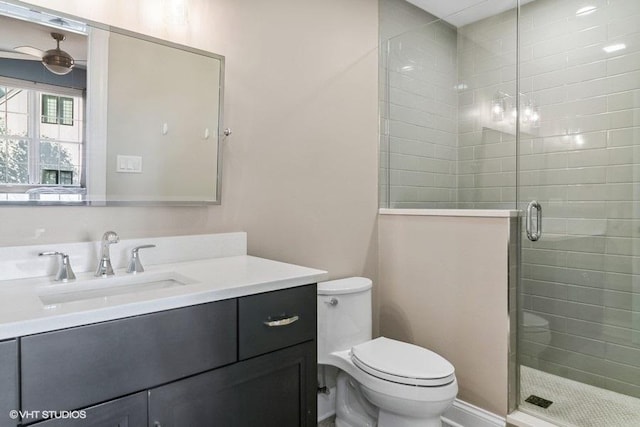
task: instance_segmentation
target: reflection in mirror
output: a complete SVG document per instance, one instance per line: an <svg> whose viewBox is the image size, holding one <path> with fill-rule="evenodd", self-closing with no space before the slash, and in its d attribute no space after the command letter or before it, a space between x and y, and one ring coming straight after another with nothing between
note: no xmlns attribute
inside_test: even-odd
<svg viewBox="0 0 640 427"><path fill-rule="evenodd" d="M217 175L218 125L221 63L219 59L112 32L109 38L109 64L107 173L106 188L108 200L123 201L133 200L142 201L162 200L175 202L200 200L215 201Z"/></svg>
<svg viewBox="0 0 640 427"><path fill-rule="evenodd" d="M85 190L84 160L85 126L86 63L87 35L71 31L59 22L46 26L0 15L0 200L7 201L52 200L81 201ZM73 67L52 72L43 65L42 58L45 54L58 53L52 34L62 34L64 38L61 47L75 59Z"/></svg>
<svg viewBox="0 0 640 427"><path fill-rule="evenodd" d="M207 52L96 24L88 25L79 21L0 1L0 203L19 204L85 204L89 205L120 204L208 204L220 202L219 136L224 68L224 57Z"/></svg>

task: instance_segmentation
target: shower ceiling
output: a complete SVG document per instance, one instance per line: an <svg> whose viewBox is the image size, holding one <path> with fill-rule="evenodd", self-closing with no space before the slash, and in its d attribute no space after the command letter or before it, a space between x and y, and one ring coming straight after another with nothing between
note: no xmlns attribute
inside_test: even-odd
<svg viewBox="0 0 640 427"><path fill-rule="evenodd" d="M517 0L450 0L446 1L438 0L406 0L410 3L444 20L457 27L460 27L514 8ZM521 6L534 0L520 0Z"/></svg>

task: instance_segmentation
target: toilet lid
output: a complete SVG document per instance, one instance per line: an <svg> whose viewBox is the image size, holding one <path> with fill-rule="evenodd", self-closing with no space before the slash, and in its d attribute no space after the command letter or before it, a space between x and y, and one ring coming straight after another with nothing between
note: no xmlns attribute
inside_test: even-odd
<svg viewBox="0 0 640 427"><path fill-rule="evenodd" d="M350 294L362 292L366 291L372 288L372 282L370 279L361 277L349 277L349 278L333 280L324 282L319 282L317 285L317 291L318 295L329 295Z"/></svg>
<svg viewBox="0 0 640 427"><path fill-rule="evenodd" d="M421 386L439 386L449 384L455 379L453 365L439 355L429 350L415 345L381 337L353 347L351 353L352 360L357 367L370 374L379 378L402 384Z"/></svg>

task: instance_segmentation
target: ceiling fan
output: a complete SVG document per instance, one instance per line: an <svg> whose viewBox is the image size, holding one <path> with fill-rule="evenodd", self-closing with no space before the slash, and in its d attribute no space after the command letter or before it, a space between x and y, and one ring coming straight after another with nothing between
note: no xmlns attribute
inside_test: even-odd
<svg viewBox="0 0 640 427"><path fill-rule="evenodd" d="M65 40L65 35L61 33L53 32L52 31L51 36L57 43L57 47L46 51L30 46L19 46L14 48L15 51L41 59L41 61L47 70L58 75L66 75L74 68L76 61L70 54L60 49L60 42Z"/></svg>

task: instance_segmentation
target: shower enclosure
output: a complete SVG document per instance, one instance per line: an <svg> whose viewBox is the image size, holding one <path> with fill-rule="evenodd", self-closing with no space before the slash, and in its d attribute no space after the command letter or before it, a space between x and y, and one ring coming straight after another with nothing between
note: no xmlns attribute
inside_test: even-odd
<svg viewBox="0 0 640 427"><path fill-rule="evenodd" d="M523 214L519 244L517 376L518 408L561 425L592 426L640 426L640 0L488 0L439 2L434 0L381 0L380 90L381 134L380 207L435 209L519 209Z"/></svg>

